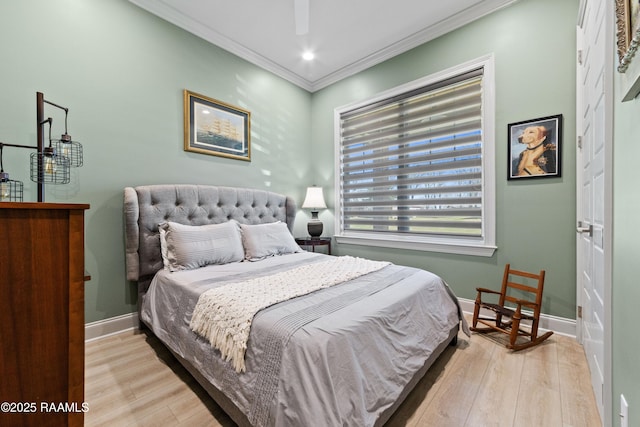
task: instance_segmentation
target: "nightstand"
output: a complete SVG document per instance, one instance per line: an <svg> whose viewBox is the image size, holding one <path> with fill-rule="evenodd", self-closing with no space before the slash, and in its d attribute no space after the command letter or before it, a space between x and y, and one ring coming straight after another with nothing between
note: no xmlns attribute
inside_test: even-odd
<svg viewBox="0 0 640 427"><path fill-rule="evenodd" d="M328 255L331 255L331 237L320 237L316 238L306 237L298 237L294 239L298 245L303 246L309 246L312 248L312 252L315 252L315 246L328 246Z"/></svg>

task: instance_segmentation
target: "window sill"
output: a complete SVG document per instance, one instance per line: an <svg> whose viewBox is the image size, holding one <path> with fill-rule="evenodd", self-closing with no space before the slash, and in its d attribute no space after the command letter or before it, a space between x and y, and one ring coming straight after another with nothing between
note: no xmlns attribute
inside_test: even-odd
<svg viewBox="0 0 640 427"><path fill-rule="evenodd" d="M498 247L484 243L465 241L430 241L410 240L405 237L384 237L365 235L353 236L335 235L336 242L339 244L352 244L357 245L423 251L487 257L491 257Z"/></svg>

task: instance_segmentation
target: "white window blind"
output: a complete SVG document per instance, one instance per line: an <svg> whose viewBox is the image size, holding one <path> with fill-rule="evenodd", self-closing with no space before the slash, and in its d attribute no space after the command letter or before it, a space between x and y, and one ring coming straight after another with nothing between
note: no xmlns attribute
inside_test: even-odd
<svg viewBox="0 0 640 427"><path fill-rule="evenodd" d="M482 155L483 151L482 102L483 68L479 68L378 102L340 113L339 121L340 167L340 218L342 231L350 234L365 233L385 233L446 236L483 237L483 184Z"/></svg>

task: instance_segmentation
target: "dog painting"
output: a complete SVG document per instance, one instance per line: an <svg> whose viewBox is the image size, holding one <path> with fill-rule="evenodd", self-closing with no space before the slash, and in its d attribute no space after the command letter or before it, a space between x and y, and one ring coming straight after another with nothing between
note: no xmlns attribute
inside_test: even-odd
<svg viewBox="0 0 640 427"><path fill-rule="evenodd" d="M515 179L545 177L560 177L561 161L560 155L562 128L562 114L509 124L508 128L509 144L509 158L508 179Z"/></svg>

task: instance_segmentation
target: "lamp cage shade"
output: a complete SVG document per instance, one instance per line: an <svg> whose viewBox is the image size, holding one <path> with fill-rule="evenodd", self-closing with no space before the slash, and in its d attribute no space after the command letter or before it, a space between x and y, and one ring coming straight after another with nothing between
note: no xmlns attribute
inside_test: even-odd
<svg viewBox="0 0 640 427"><path fill-rule="evenodd" d="M9 174L4 172L0 172L0 202L23 202L23 182L9 179Z"/></svg>
<svg viewBox="0 0 640 427"><path fill-rule="evenodd" d="M72 141L69 136L69 138L54 139L51 142L56 151L60 156L67 157L69 160L71 167L79 167L83 166L83 149L82 144L76 141Z"/></svg>
<svg viewBox="0 0 640 427"><path fill-rule="evenodd" d="M31 153L31 164L30 177L33 182L53 184L68 184L70 181L70 160L66 157L58 155L52 150L45 149L45 152Z"/></svg>

